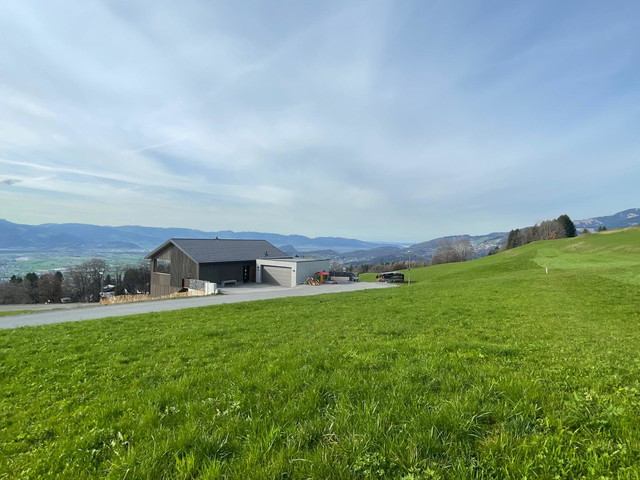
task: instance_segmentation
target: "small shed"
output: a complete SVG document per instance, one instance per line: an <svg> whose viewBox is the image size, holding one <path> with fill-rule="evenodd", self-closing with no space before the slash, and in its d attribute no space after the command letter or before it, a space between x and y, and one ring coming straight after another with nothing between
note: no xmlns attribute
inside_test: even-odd
<svg viewBox="0 0 640 480"><path fill-rule="evenodd" d="M324 270L315 273L315 280L319 283L321 284L326 282L329 278L329 272Z"/></svg>
<svg viewBox="0 0 640 480"><path fill-rule="evenodd" d="M328 270L330 261L329 259L304 258L296 257L294 258L261 258L256 260L256 282L282 286L291 287L304 283L310 277L315 277L316 272Z"/></svg>

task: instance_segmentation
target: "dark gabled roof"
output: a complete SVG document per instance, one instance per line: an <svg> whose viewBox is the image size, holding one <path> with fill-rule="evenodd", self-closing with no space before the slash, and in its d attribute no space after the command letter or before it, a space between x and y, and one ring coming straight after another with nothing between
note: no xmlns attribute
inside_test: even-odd
<svg viewBox="0 0 640 480"><path fill-rule="evenodd" d="M193 260L199 264L210 263L219 263L241 261L250 261L259 258L271 257L276 258L287 257L287 255L267 241L263 240L225 239L180 239L172 238L156 249L145 258L150 259L157 255L171 243L181 250Z"/></svg>

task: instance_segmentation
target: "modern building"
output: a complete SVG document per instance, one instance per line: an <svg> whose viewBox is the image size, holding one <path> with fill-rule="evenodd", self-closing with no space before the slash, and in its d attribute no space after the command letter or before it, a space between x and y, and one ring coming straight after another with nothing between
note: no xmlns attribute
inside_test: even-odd
<svg viewBox="0 0 640 480"><path fill-rule="evenodd" d="M256 282L256 259L287 258L286 254L265 240L217 239L178 239L174 238L168 240L145 257L151 261L151 296L156 297L172 294L187 286L190 279L203 280L220 284L228 281L243 282Z"/></svg>

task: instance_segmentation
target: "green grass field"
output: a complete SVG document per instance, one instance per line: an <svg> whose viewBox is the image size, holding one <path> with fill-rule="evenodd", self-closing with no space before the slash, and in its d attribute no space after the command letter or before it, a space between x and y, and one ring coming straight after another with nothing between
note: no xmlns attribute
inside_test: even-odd
<svg viewBox="0 0 640 480"><path fill-rule="evenodd" d="M246 303L128 317L0 331L0 478L328 478L405 478L640 478L640 228L618 232L536 243L477 261L412 270L412 287Z"/></svg>

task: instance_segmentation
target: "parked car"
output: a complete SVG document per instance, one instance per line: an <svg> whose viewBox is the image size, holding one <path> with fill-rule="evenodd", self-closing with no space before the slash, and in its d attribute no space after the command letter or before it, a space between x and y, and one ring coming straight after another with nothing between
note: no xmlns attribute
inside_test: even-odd
<svg viewBox="0 0 640 480"><path fill-rule="evenodd" d="M375 276L378 282L403 283L404 281L404 274L397 272L384 272L386 273L381 273Z"/></svg>

